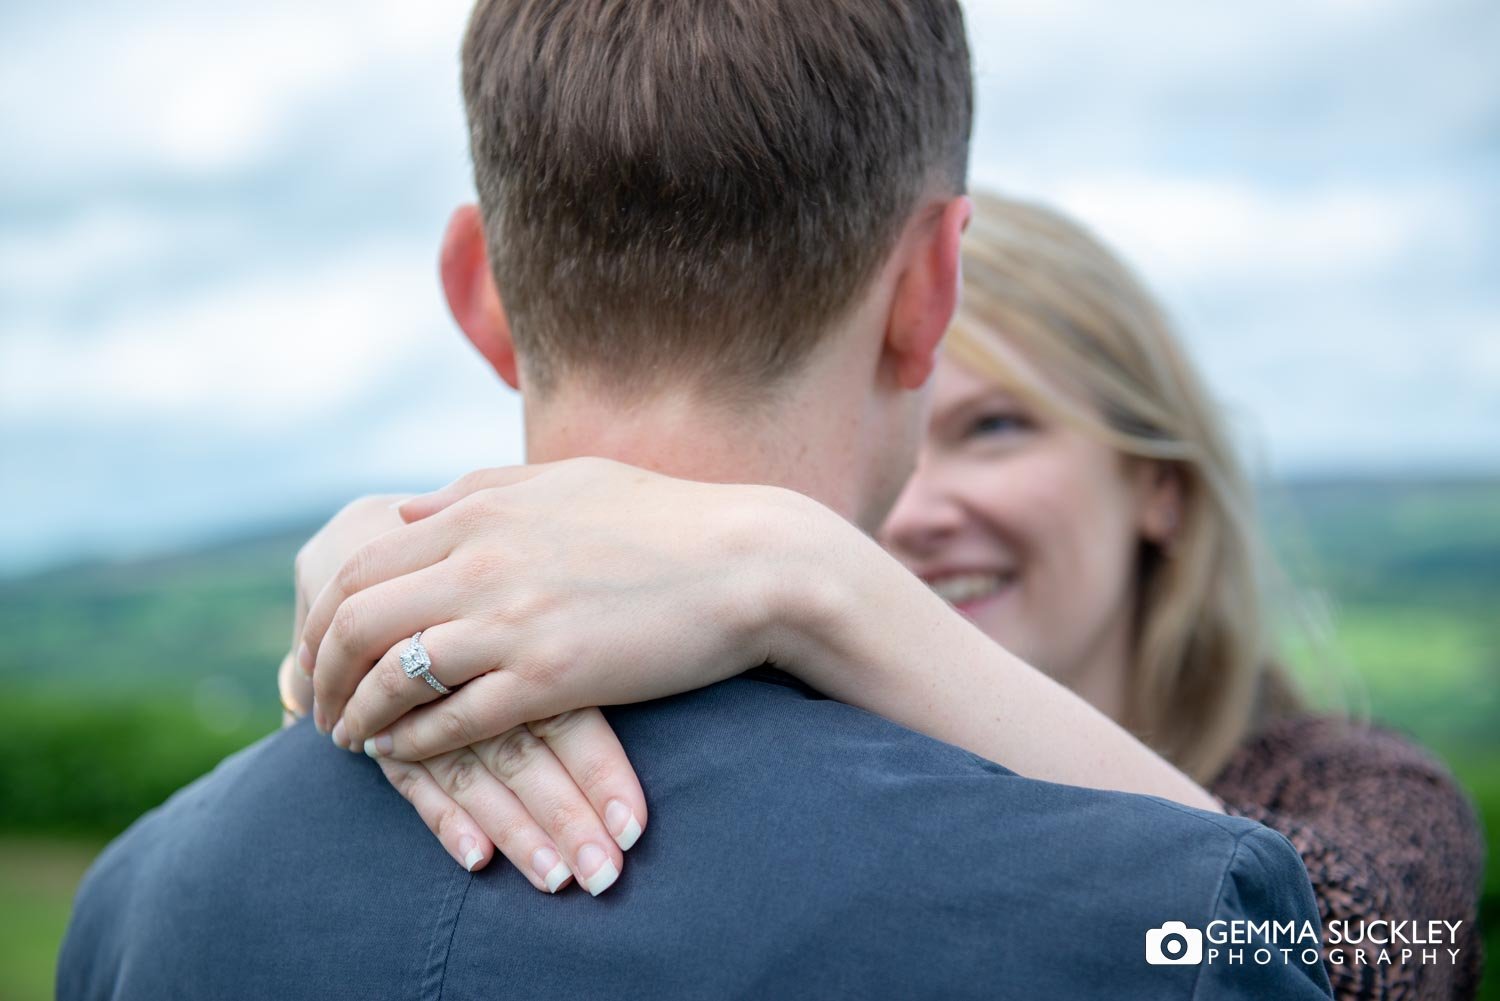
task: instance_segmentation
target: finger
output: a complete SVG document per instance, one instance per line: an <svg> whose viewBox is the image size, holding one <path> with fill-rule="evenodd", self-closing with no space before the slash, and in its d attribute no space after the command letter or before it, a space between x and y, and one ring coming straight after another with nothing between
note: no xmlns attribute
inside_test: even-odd
<svg viewBox="0 0 1500 1001"><path fill-rule="evenodd" d="M295 664L293 656L289 653L280 663L277 674L277 682L280 701L286 715L294 720L307 714L312 696L312 683Z"/></svg>
<svg viewBox="0 0 1500 1001"><path fill-rule="evenodd" d="M450 695L411 711L365 742L366 753L378 757L393 757L407 761L421 760L488 739L532 719L540 719L577 706L560 704L556 694L525 684L514 671L501 669L478 676Z"/></svg>
<svg viewBox="0 0 1500 1001"><path fill-rule="evenodd" d="M480 490L512 485L534 477L546 471L552 464L530 465L488 468L468 473L439 490L415 496L398 506L398 512L406 522L411 523L429 517L467 496Z"/></svg>
<svg viewBox="0 0 1500 1001"><path fill-rule="evenodd" d="M310 604L303 578L303 556L300 552L294 563L294 617L293 632L290 648L293 652L293 658L299 670L310 679L313 662L309 651L302 638Z"/></svg>
<svg viewBox="0 0 1500 1001"><path fill-rule="evenodd" d="M423 644L431 647L424 632L455 617L460 597L443 563L364 589L343 601L317 649L313 685L319 707L329 724L338 721L345 711L347 701L376 664L387 658L399 673L398 652L406 649L413 635L424 630ZM438 677L456 687L470 676L453 674L459 663L449 652L444 666L450 673Z"/></svg>
<svg viewBox="0 0 1500 1001"><path fill-rule="evenodd" d="M622 851L628 851L642 835L647 817L644 793L622 745L600 710L590 708L571 711L526 724L530 732L544 741L604 822L608 832Z"/></svg>
<svg viewBox="0 0 1500 1001"><path fill-rule="evenodd" d="M615 883L623 866L623 855L594 808L546 743L522 724L499 736L474 745L471 749L488 771L506 785L557 846L581 885L595 897Z"/></svg>
<svg viewBox="0 0 1500 1001"><path fill-rule="evenodd" d="M423 764L388 760L378 762L389 782L417 811L430 830L454 859L467 870L473 871L487 863L494 846L484 830L462 806L449 797Z"/></svg>
<svg viewBox="0 0 1500 1001"><path fill-rule="evenodd" d="M495 846L537 889L553 894L573 876L557 846L513 792L488 771L471 749L461 749L423 763L445 794L472 816Z"/></svg>
<svg viewBox="0 0 1500 1001"><path fill-rule="evenodd" d="M408 677L399 657L411 648L412 639L408 636L392 646L362 678L346 703L340 706L341 716L334 728L334 743L359 752L368 740L413 710L442 697L422 676ZM421 632L421 641L431 663L430 673L450 691L499 668L494 640L477 637L479 627L468 620L441 623ZM458 748L509 727L482 732L476 730L473 739L461 739L447 747L408 760L420 760Z"/></svg>
<svg viewBox="0 0 1500 1001"><path fill-rule="evenodd" d="M309 669L314 673L321 645L339 609L351 597L382 583L403 577L440 563L451 553L453 535L439 523L418 526L403 526L388 532L362 545L346 560L313 600L305 619L300 641L308 650L314 666Z"/></svg>

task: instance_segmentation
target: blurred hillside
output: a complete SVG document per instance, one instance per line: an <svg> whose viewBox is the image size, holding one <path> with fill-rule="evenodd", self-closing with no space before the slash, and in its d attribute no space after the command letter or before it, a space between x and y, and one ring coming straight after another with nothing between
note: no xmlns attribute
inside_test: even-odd
<svg viewBox="0 0 1500 1001"><path fill-rule="evenodd" d="M291 559L312 524L173 555L122 563L76 565L0 583L0 674L9 695L0 706L0 845L0 944L0 997L49 997L52 966L74 884L94 851L150 807L236 749L273 730L279 718L273 673L291 638ZM1288 619L1288 646L1299 672L1320 697L1404 729L1445 758L1475 797L1487 826L1493 860L1500 811L1500 480L1462 482L1309 482L1277 487L1263 498L1267 522L1297 593L1298 623ZM1489 956L1500 954L1500 881L1490 869L1484 903ZM1482 996L1500 997L1493 973Z"/></svg>

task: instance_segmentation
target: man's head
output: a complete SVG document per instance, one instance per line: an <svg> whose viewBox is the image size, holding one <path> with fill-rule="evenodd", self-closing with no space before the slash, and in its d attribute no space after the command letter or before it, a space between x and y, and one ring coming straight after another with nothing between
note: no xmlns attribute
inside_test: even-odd
<svg viewBox="0 0 1500 1001"><path fill-rule="evenodd" d="M456 316L486 357L527 395L528 413L571 388L629 407L663 393L685 394L729 408L751 409L797 396L791 388L815 379L864 431L903 432L885 447L915 447L915 397L957 295L957 233L967 216L964 188L972 103L967 48L955 0L479 0L463 47L463 82L481 213L459 212L444 244L444 280ZM890 398L883 414L872 418L868 401L826 380L857 378Z"/></svg>

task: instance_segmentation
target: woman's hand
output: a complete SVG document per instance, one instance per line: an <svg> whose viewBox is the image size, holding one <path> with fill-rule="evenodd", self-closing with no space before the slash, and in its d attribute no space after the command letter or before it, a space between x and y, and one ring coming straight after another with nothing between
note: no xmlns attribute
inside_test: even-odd
<svg viewBox="0 0 1500 1001"><path fill-rule="evenodd" d="M416 522L372 541L353 554L312 604L303 637L319 706L344 740L380 757L417 760L481 741L531 720L586 706L640 701L701 687L767 661L773 616L768 601L789 546L765 546L764 531L775 525L781 539L813 503L788 491L767 487L717 485L674 479L606 460L578 459L549 465L482 471L404 509ZM445 697L403 672L399 657L419 629L432 661L431 674L455 692Z"/></svg>
<svg viewBox="0 0 1500 1001"><path fill-rule="evenodd" d="M598 710L585 710L527 723L497 737L419 762L383 760L379 763L389 781L413 805L455 860L471 870L483 867L497 848L537 889L554 893L577 873L581 884L596 896L615 881L623 864L623 853L640 836L646 817L644 796L618 740ZM295 564L297 601L294 645L299 643L310 602L360 546L405 524L391 507L395 497L365 497L345 507L300 550ZM325 733L328 729L299 658L289 653L277 673L283 705L292 718L314 711Z"/></svg>
<svg viewBox="0 0 1500 1001"><path fill-rule="evenodd" d="M412 763L386 758L378 760L388 779L416 808L431 829L458 860L471 870L482 867L492 844L537 888L551 894L576 875L581 885L595 897L614 883L623 867L623 855L641 835L646 817L645 798L621 745L598 709L583 709L518 726L498 736ZM484 833L476 837L471 825Z"/></svg>

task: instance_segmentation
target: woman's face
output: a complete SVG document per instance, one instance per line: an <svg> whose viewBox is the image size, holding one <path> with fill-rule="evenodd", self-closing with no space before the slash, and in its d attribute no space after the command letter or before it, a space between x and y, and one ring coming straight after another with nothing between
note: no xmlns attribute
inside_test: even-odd
<svg viewBox="0 0 1500 1001"><path fill-rule="evenodd" d="M1146 463L1128 464L1117 452L1081 431L1045 417L1013 395L944 357L934 375L932 417L916 470L881 530L881 541L912 570L1001 645L1080 693L1106 712L1116 716L1128 658L1137 555L1149 499Z"/></svg>

